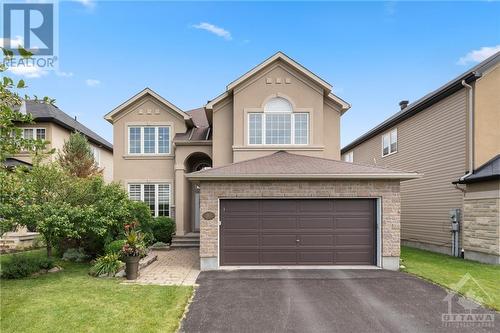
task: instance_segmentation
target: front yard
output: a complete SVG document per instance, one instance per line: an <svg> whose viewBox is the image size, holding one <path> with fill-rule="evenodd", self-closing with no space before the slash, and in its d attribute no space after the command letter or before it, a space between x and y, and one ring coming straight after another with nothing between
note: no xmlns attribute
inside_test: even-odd
<svg viewBox="0 0 500 333"><path fill-rule="evenodd" d="M500 266L480 263L431 252L408 247L401 247L401 257L405 267L403 271L416 275L437 284L466 295L487 306L500 311ZM468 274L470 278L464 278L465 285L460 288L457 285L462 278Z"/></svg>
<svg viewBox="0 0 500 333"><path fill-rule="evenodd" d="M5 332L141 332L175 332L186 305L193 291L193 287L127 285L121 284L119 279L111 278L95 278L88 275L89 265L65 262L57 262L65 269L60 272L17 280L1 280L1 288L0 331ZM29 255L44 255L44 251L38 250L29 252ZM1 255L0 263L10 259L8 255Z"/></svg>

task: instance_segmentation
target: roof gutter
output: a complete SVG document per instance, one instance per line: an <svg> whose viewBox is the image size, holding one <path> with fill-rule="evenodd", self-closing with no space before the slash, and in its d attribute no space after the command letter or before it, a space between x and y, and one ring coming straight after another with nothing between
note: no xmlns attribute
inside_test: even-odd
<svg viewBox="0 0 500 333"><path fill-rule="evenodd" d="M422 175L415 173L379 174L252 174L230 175L210 175L199 173L186 174L186 178L193 180L293 180L316 179L328 179L333 180L350 179L354 180L365 179L367 180L372 179L377 179L384 180L382 179L395 180L407 180L420 178Z"/></svg>
<svg viewBox="0 0 500 333"><path fill-rule="evenodd" d="M468 171L465 175L460 178L460 181L463 181L467 177L473 174L474 168L474 143L473 145L474 137L473 139L474 131L474 109L473 96L474 90L472 86L466 83L465 79L461 81L462 86L468 90L468 94L467 99L468 99L469 133L468 132L469 137L468 148L469 166Z"/></svg>

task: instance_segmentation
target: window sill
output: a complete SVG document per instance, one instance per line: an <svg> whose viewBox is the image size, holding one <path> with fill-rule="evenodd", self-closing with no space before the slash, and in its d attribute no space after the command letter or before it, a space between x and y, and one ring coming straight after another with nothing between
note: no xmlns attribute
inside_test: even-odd
<svg viewBox="0 0 500 333"><path fill-rule="evenodd" d="M123 155L123 159L128 160L165 160L174 159L174 155L170 154L160 154L144 155L136 154L138 155L125 154L127 155Z"/></svg>
<svg viewBox="0 0 500 333"><path fill-rule="evenodd" d="M399 151L394 151L396 152L392 152L388 154L384 155L382 155L382 158L384 158L395 154Z"/></svg>

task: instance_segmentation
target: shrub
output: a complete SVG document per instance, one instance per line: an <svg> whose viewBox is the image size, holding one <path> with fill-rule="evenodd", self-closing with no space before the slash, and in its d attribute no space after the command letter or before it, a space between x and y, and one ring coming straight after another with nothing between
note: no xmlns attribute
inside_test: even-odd
<svg viewBox="0 0 500 333"><path fill-rule="evenodd" d="M120 254L122 249L126 242L126 240L115 240L111 242L107 244L106 243L105 250L106 254Z"/></svg>
<svg viewBox="0 0 500 333"><path fill-rule="evenodd" d="M112 276L122 267L123 263L119 259L119 254L107 254L107 255L97 258L94 264L90 270L90 274L94 276L99 276L103 275Z"/></svg>
<svg viewBox="0 0 500 333"><path fill-rule="evenodd" d="M175 232L175 221L168 217L157 217L154 222L152 226L153 234L156 241L166 243L171 243L173 233Z"/></svg>
<svg viewBox="0 0 500 333"><path fill-rule="evenodd" d="M70 248L64 252L62 259L66 261L81 262L88 260L88 257L84 252L82 248Z"/></svg>
<svg viewBox="0 0 500 333"><path fill-rule="evenodd" d="M168 246L168 244L161 242L158 242L154 243L152 246L151 244L151 248L162 248Z"/></svg>
<svg viewBox="0 0 500 333"><path fill-rule="evenodd" d="M1 277L5 279L17 279L29 276L43 269L49 270L54 267L54 263L52 259L48 258L42 258L30 257L23 255L13 255L12 259L2 264L2 268Z"/></svg>

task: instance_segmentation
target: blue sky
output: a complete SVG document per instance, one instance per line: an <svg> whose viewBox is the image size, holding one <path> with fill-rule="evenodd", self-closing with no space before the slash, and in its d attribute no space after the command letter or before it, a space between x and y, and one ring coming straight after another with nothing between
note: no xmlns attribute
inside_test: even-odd
<svg viewBox="0 0 500 333"><path fill-rule="evenodd" d="M336 94L352 104L352 108L343 116L341 138L343 146L399 110L398 102L403 99L415 100L471 67L500 45L500 2L320 2L316 3L294 2L263 3L197 2L190 3L129 1L125 2L84 0L75 2L60 2L59 7L59 72L42 73L38 78L27 78L30 94L53 97L60 108L111 141L113 128L102 118L107 112L147 86L184 110L201 106L222 92L227 84L280 49L333 85Z"/></svg>

